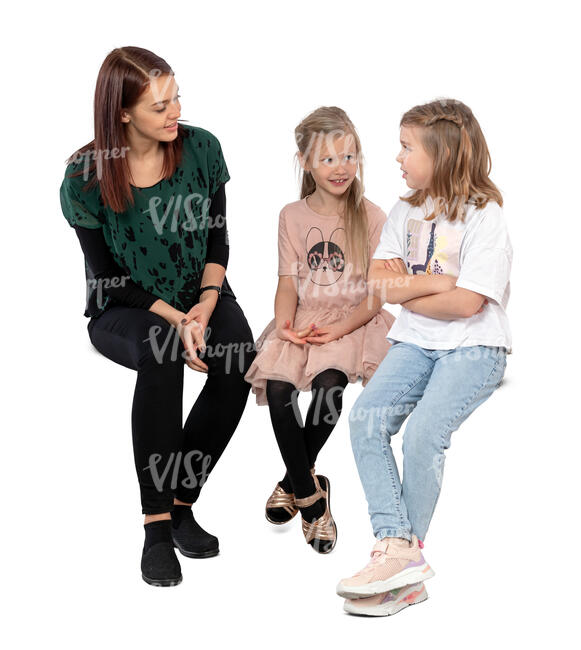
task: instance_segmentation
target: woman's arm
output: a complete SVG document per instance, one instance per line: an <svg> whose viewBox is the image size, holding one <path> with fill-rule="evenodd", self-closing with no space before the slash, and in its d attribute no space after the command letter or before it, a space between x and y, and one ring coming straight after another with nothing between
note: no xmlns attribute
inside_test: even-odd
<svg viewBox="0 0 581 650"><path fill-rule="evenodd" d="M107 245L106 241L100 228L90 228L74 225L74 229L80 242L86 261L94 276L95 289L110 296L120 303L129 307L146 309L160 315L174 326L180 321L184 314L153 294L145 290L130 279L129 275L116 263Z"/></svg>
<svg viewBox="0 0 581 650"><path fill-rule="evenodd" d="M161 299L158 299L150 306L149 311L157 314L163 318L169 323L178 329L182 320L185 316L185 313L176 309L168 303Z"/></svg>
<svg viewBox="0 0 581 650"><path fill-rule="evenodd" d="M226 218L226 204L225 183L221 183L211 200L209 213L208 238L206 261L201 281L201 287L211 285L222 286L225 275L229 257L229 249ZM218 300L218 294L214 291L206 291L200 294L199 302L207 304L213 312Z"/></svg>
<svg viewBox="0 0 581 650"><path fill-rule="evenodd" d="M229 248L226 218L226 202L225 183L222 183L216 191L210 202L208 230L207 252L205 262L220 265L226 270L229 257Z"/></svg>

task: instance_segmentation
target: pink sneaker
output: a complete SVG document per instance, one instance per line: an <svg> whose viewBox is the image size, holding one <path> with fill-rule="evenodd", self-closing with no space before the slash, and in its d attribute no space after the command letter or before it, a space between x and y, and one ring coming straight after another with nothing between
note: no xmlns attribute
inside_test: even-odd
<svg viewBox="0 0 581 650"><path fill-rule="evenodd" d="M352 614L371 616L387 616L395 614L410 605L421 603L428 598L427 591L423 582L413 584L369 597L363 598L345 600L344 605L344 610Z"/></svg>
<svg viewBox="0 0 581 650"><path fill-rule="evenodd" d="M398 538L385 538L376 542L371 553L371 561L361 570L351 577L343 579L337 585L337 594L343 597L353 599L379 594L425 580L434 576L434 572L424 558L419 546L417 537L412 534L412 542Z"/></svg>

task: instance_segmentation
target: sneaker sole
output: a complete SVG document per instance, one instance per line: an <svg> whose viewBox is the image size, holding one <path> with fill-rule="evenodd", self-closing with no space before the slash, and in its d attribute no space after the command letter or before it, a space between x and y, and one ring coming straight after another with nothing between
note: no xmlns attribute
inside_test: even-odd
<svg viewBox="0 0 581 650"><path fill-rule="evenodd" d="M343 587L341 583L337 584L336 592L339 596L351 599L355 599L374 595L419 582L422 582L434 576L436 572L426 563L420 567L414 567L401 571L390 578L382 581L377 581L363 585L355 586Z"/></svg>
<svg viewBox="0 0 581 650"><path fill-rule="evenodd" d="M213 557L219 554L219 548L201 552L197 552L187 551L176 542L176 540L173 540L173 544L174 548L177 548L180 553L186 557L191 558L196 558L201 559Z"/></svg>
<svg viewBox="0 0 581 650"><path fill-rule="evenodd" d="M179 585L182 581L182 575L177 579L153 579L146 576L142 572L142 579L148 584L153 586L162 587L166 587L175 586Z"/></svg>
<svg viewBox="0 0 581 650"><path fill-rule="evenodd" d="M365 616L388 616L393 615L406 608L412 605L418 604L428 599L428 594L424 587L423 593L418 596L414 602L406 602L404 600L394 603L388 603L372 606L364 610L357 607L348 601L345 601L344 606L344 610L351 614Z"/></svg>

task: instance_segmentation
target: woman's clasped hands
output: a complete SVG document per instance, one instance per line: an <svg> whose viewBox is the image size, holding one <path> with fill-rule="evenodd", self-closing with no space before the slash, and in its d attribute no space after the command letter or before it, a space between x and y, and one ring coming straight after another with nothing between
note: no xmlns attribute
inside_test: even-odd
<svg viewBox="0 0 581 650"><path fill-rule="evenodd" d="M201 372L208 373L208 366L198 356L198 351L204 352L206 348L205 337L206 329L212 312L211 303L200 302L193 306L179 321L175 326L181 338L186 353L185 360L186 365L192 369Z"/></svg>

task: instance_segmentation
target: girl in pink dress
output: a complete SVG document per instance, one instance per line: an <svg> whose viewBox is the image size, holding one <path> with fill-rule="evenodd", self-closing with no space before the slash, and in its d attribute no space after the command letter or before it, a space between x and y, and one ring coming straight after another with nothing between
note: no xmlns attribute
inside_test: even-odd
<svg viewBox="0 0 581 650"><path fill-rule="evenodd" d="M268 404L273 428L287 471L266 502L266 518L273 524L287 523L300 509L304 538L318 553L328 553L335 547L337 532L329 507L330 484L327 477L315 474L314 462L336 424L341 413L343 389L361 378L364 387L391 347L386 337L395 318L383 308L379 298L368 294L366 280L369 263L379 242L386 215L379 207L364 197L361 146L354 126L344 111L336 107L321 107L304 119L295 130L301 174L301 199L284 206L279 215L279 281L275 301L275 317L267 326L256 342L258 353L245 376L260 406ZM299 391L312 391L312 399L303 425L297 400Z"/></svg>

